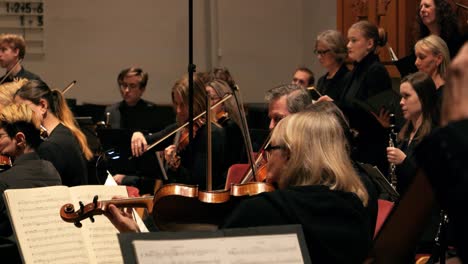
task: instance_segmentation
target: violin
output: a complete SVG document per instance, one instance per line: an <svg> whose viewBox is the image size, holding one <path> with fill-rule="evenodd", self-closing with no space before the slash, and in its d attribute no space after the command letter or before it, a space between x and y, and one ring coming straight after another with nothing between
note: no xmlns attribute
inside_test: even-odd
<svg viewBox="0 0 468 264"><path fill-rule="evenodd" d="M252 181L264 182L266 181L267 173L267 162L265 150L268 146L270 142L271 133L269 134L266 140L260 149L261 150L258 154L257 157L254 162L254 164L255 174L251 167L244 175L241 181L241 183L246 183Z"/></svg>
<svg viewBox="0 0 468 264"><path fill-rule="evenodd" d="M95 222L94 221L93 215L100 215L105 213L109 205L112 204L120 208L130 207L133 208L146 208L150 214L153 207L152 196L145 197L129 198L109 200L98 201L98 197L97 195L93 197L93 202L85 206L80 200L79 204L80 208L78 211L75 211L74 205L69 203L62 206L60 210L60 216L65 222L74 223L76 227L83 227L80 221L90 217L91 222Z"/></svg>
<svg viewBox="0 0 468 264"><path fill-rule="evenodd" d="M218 124L223 125L226 121L230 119L228 112L227 112L223 110L221 111L220 111L215 115L216 121Z"/></svg>
<svg viewBox="0 0 468 264"><path fill-rule="evenodd" d="M169 230L173 231L190 229L205 230L212 230L217 228L223 223L225 218L240 201L244 198L266 192L274 191L275 189L272 184L254 182L254 183L241 184L233 185L231 190L207 191L200 191L197 186L180 184L168 184L163 186L156 192L154 196L134 198L116 199L104 201L99 201L97 196L94 197L93 202L85 205L80 201L80 207L76 212L73 204L68 203L62 206L60 210L60 216L65 222L74 223L76 227L82 227L81 220L88 218L94 223L93 215L105 214L109 204L113 204L120 208L126 208L135 207L148 209L148 212L152 215L156 225L160 230Z"/></svg>
<svg viewBox="0 0 468 264"><path fill-rule="evenodd" d="M0 155L0 171L3 171L8 169L12 167L12 163L10 157L9 157L5 155Z"/></svg>
<svg viewBox="0 0 468 264"><path fill-rule="evenodd" d="M188 145L190 141L189 140L189 130L186 126L184 129L182 129L180 133L176 135L174 145L175 143L176 149L177 151L173 153L171 157L165 161L167 161L167 163L168 167L174 170L175 170L180 166L181 160L180 155L179 157L178 153L185 149ZM193 126L193 137L195 137L197 132L202 125L203 127L204 121L201 119L197 119Z"/></svg>

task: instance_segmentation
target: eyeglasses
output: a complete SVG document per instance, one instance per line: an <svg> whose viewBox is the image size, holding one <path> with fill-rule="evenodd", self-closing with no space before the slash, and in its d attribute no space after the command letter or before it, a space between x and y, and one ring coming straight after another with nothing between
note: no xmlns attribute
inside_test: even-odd
<svg viewBox="0 0 468 264"><path fill-rule="evenodd" d="M275 145L268 145L268 146L264 148L264 154L266 154L267 161L269 159L271 155L271 151L278 149L284 149L284 147L283 146Z"/></svg>
<svg viewBox="0 0 468 264"><path fill-rule="evenodd" d="M331 49L327 49L325 50L314 50L314 54L318 55L322 55L322 56L331 51L329 50Z"/></svg>
<svg viewBox="0 0 468 264"><path fill-rule="evenodd" d="M139 88L139 84L129 83L131 84L124 83L120 83L119 85L120 89L125 90L127 87L130 90L135 90L133 89Z"/></svg>

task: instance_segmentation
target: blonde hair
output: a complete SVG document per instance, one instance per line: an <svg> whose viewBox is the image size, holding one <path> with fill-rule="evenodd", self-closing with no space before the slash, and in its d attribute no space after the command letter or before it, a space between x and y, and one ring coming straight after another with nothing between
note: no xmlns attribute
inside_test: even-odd
<svg viewBox="0 0 468 264"><path fill-rule="evenodd" d="M336 117L330 114L322 112L304 111L289 116L280 121L274 130L271 139L271 143L282 147L289 152L288 166L285 167L279 183L280 186L324 185L330 188L330 190L337 190L354 193L359 197L365 207L367 206L368 198L368 194L365 188L353 166L346 148L347 143L342 127Z"/></svg>
<svg viewBox="0 0 468 264"><path fill-rule="evenodd" d="M4 83L0 85L0 110L5 107L9 105L14 103L14 96L17 90L22 86L29 80L23 78L21 79L16 79L12 82L10 82Z"/></svg>
<svg viewBox="0 0 468 264"><path fill-rule="evenodd" d="M13 138L18 132L22 132L26 138L26 143L34 149L38 147L41 142L40 133L40 121L33 111L28 105L24 104L11 104L4 107L0 114L0 127L5 130L9 137Z"/></svg>
<svg viewBox="0 0 468 264"><path fill-rule="evenodd" d="M438 36L434 35L430 35L418 41L415 45L415 49L421 49L430 51L435 56L442 55L442 63L438 66L437 71L441 76L443 80L447 80L447 71L451 60L449 51L448 47L446 43L443 39Z"/></svg>
<svg viewBox="0 0 468 264"><path fill-rule="evenodd" d="M57 90L51 90L44 81L37 80L33 80L28 82L17 91L15 95L30 101L36 105L39 105L41 99L45 99L48 103L48 111L54 115L70 130L77 140L86 159L89 160L93 157L93 154L89 147L85 136L76 123L73 114L67 104L61 92Z"/></svg>

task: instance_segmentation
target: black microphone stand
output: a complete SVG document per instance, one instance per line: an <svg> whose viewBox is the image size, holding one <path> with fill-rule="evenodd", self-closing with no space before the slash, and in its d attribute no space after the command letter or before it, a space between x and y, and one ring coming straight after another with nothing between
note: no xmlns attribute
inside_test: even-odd
<svg viewBox="0 0 468 264"><path fill-rule="evenodd" d="M189 0L189 6L188 10L189 14L189 34L188 39L189 43L188 47L189 51L189 55L188 62L189 60L188 69L188 73L189 95L189 145L191 145L193 138L193 127L194 123L193 119L194 115L193 110L193 99L194 95L193 86L193 75L196 70L196 66L193 62L193 0ZM189 159L188 163L190 168L193 168L192 149L188 148L189 153L188 154Z"/></svg>

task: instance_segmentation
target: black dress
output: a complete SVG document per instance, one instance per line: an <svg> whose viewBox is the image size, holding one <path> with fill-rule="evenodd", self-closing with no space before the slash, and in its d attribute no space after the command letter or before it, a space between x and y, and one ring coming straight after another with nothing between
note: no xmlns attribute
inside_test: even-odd
<svg viewBox="0 0 468 264"><path fill-rule="evenodd" d="M77 140L70 130L62 124L58 124L45 141L41 143L37 151L41 159L47 160L51 162L60 174L63 184L70 187L73 186L88 184L87 169L86 161L80 146Z"/></svg>
<svg viewBox="0 0 468 264"><path fill-rule="evenodd" d="M303 229L312 263L361 263L366 256L371 243L371 231L369 227L367 212L359 198L355 194L339 191L331 191L327 186L298 186L267 193L263 193L240 203L226 220L223 226L225 228L301 224Z"/></svg>

